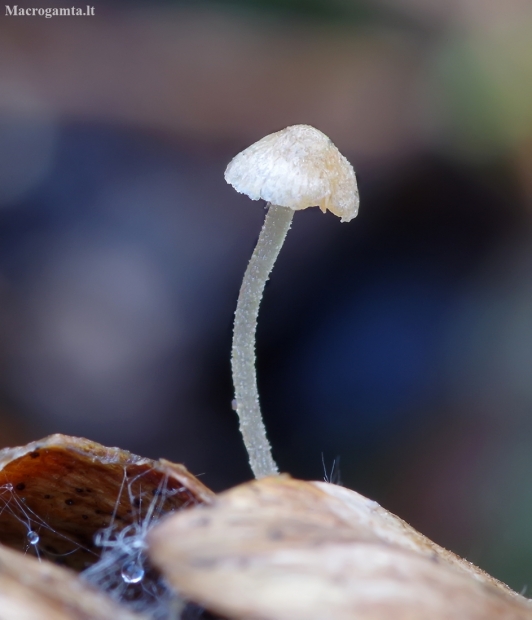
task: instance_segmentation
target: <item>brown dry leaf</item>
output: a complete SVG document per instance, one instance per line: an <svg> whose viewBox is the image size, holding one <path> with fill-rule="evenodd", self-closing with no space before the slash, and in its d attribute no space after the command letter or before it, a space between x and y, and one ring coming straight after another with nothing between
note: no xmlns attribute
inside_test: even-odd
<svg viewBox="0 0 532 620"><path fill-rule="evenodd" d="M78 575L67 569L54 565L49 562L40 562L32 557L25 556L18 552L0 546L0 620L148 620L145 616L134 613L122 607L80 579Z"/></svg>
<svg viewBox="0 0 532 620"><path fill-rule="evenodd" d="M0 450L0 542L13 548L26 551L36 549L40 555L80 571L97 560L101 551L93 543L95 533L113 523L117 530L144 519L153 499L160 495L161 499L158 511L162 514L187 506L210 502L215 495L182 466L163 460L155 461L137 456L117 448L107 448L92 441L61 435L54 435L22 447ZM39 535L39 543L33 548L28 541L29 530Z"/></svg>
<svg viewBox="0 0 532 620"><path fill-rule="evenodd" d="M298 481L282 476L262 479L240 486L218 496L213 504L171 516L153 530L149 537L151 560L174 586L186 596L233 620L425 620L532 620L532 607L529 601L471 564L438 546L377 504L352 491L326 483Z"/></svg>

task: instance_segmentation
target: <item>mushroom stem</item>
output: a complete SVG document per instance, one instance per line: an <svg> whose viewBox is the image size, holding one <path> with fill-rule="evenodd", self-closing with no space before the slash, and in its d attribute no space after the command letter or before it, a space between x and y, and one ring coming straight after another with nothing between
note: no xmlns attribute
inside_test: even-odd
<svg viewBox="0 0 532 620"><path fill-rule="evenodd" d="M290 227L294 213L293 209L270 204L258 241L245 273L238 299L235 315L232 350L232 370L235 393L236 407L240 422L240 428L249 457L250 466L256 478L278 474L278 468L271 454L271 447L267 437L260 409L255 366L255 338L259 308L265 285Z"/></svg>

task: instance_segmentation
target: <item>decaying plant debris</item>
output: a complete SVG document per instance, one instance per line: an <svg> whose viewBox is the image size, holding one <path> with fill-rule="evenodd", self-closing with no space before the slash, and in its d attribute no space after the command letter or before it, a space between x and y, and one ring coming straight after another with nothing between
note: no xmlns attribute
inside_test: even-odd
<svg viewBox="0 0 532 620"><path fill-rule="evenodd" d="M0 542L15 549L28 550L28 531L36 532L40 539L37 548L41 555L77 570L82 570L98 559L100 551L94 544L94 534L110 525L112 520L121 529L145 517L153 498L164 484L166 492L160 510L162 515L183 507L211 501L214 494L183 467L163 460L155 461L137 456L117 448L107 448L89 440L59 435L52 436L19 448L0 450L0 524ZM123 498L117 501L121 493Z"/></svg>
<svg viewBox="0 0 532 620"><path fill-rule="evenodd" d="M118 604L83 581L73 572L46 561L41 562L0 545L0 620L147 620L146 617L129 611L127 607Z"/></svg>
<svg viewBox="0 0 532 620"><path fill-rule="evenodd" d="M181 618L225 618L229 620L358 620L532 620L532 603L474 566L436 545L380 506L350 490L329 483L297 481L283 475L253 481L216 496L183 467L164 461L151 461L114 448L107 448L86 440L56 435L30 445L0 452L0 541L19 551L0 546L0 620L128 620L154 618L154 614L139 614L99 592L69 568L80 570L98 558L100 550L93 537L103 528L126 528L136 520L150 517L150 506L158 505L157 521L148 535L150 560L164 575L168 583L190 600L201 604L208 612L188 607ZM37 533L39 544L30 544L28 532ZM179 618L179 612L157 617ZM70 567L54 566L50 559Z"/></svg>
<svg viewBox="0 0 532 620"><path fill-rule="evenodd" d="M152 559L176 588L208 608L235 620L434 620L454 619L467 620L523 620L532 618L532 606L527 600L471 564L438 546L377 504L352 491L331 484L302 482L285 477L270 477L240 486L220 495L212 505L176 514L154 529L150 535Z"/></svg>
<svg viewBox="0 0 532 620"><path fill-rule="evenodd" d="M130 609L150 610L152 614L141 617L154 617L155 607L160 618L170 617L163 606L186 608L170 591L145 559L144 538L146 530L163 515L182 508L212 501L214 494L182 466L165 461L153 461L116 448L108 448L87 440L59 435L54 435L23 447L1 450L0 455L0 542L25 554L16 553L0 545L0 620L83 619L125 619L140 617ZM143 559L142 570L146 577L139 583L122 579L126 551ZM94 599L95 589L87 580L129 605L118 605L102 592ZM85 570L84 579L52 562L66 566L77 571ZM105 544L94 544L98 534ZM107 552L107 560L100 557Z"/></svg>

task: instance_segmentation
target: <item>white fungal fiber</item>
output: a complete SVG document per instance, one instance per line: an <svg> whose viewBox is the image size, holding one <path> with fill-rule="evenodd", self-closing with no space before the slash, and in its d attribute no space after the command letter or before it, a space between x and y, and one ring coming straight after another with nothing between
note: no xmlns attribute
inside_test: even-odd
<svg viewBox="0 0 532 620"><path fill-rule="evenodd" d="M164 477L157 488L151 494L142 491L142 478L146 472L128 480L126 469L109 526L97 533L94 543L102 549L100 559L81 574L85 579L105 591L117 601L124 603L136 611L144 613L155 620L177 620L181 618L186 604L184 600L175 593L149 563L146 553L146 538L149 531L158 521L164 513L164 505L167 498L182 492L184 488L169 490L168 485L168 478ZM132 523L122 527L117 518L118 509L126 502L132 517ZM142 510L147 505L147 511ZM135 487L140 490L134 492Z"/></svg>
<svg viewBox="0 0 532 620"><path fill-rule="evenodd" d="M20 496L11 482L0 486L0 516L6 511L25 532L22 545L25 553L32 553L40 560L44 558L60 564L62 559L82 549L89 557L96 558L97 554L92 550L52 527L45 519L39 515L26 504L24 496ZM43 532L51 532L54 536L67 544L68 550L62 553L58 552L51 546L42 544Z"/></svg>
<svg viewBox="0 0 532 620"><path fill-rule="evenodd" d="M81 550L91 565L81 573L81 577L109 595L115 600L153 620L200 620L207 618L215 619L198 606L186 601L175 592L149 563L146 553L146 540L148 533L164 515L172 511L166 502L169 498L188 494L185 487L169 488L168 477L164 475L156 489L147 483L143 489L142 480L149 470L130 477L127 466L123 470L123 477L108 525L96 533L93 548L81 545L75 538L67 535L50 525L46 518L38 514L27 505L23 485L18 488L9 482L0 487L0 520L4 514L4 529L16 529L21 551L34 555L41 561L49 560L60 564L66 563L67 557ZM56 553L49 543L51 535L62 542L63 553ZM196 503L191 494L190 500L183 503L179 509ZM124 518L119 514L127 514L130 522L124 525Z"/></svg>

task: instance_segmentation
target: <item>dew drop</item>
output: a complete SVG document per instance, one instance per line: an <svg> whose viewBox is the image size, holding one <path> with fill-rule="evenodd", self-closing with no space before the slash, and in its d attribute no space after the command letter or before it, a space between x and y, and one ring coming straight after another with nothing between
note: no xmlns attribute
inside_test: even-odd
<svg viewBox="0 0 532 620"><path fill-rule="evenodd" d="M40 539L39 535L35 532L31 530L27 532L27 540L30 545L34 545L38 544Z"/></svg>
<svg viewBox="0 0 532 620"><path fill-rule="evenodd" d="M234 411L237 411L238 407L238 404L236 399L233 399L231 403L231 406Z"/></svg>
<svg viewBox="0 0 532 620"><path fill-rule="evenodd" d="M143 579L145 572L141 565L134 561L130 561L123 565L121 573L122 578L125 583L138 583Z"/></svg>

